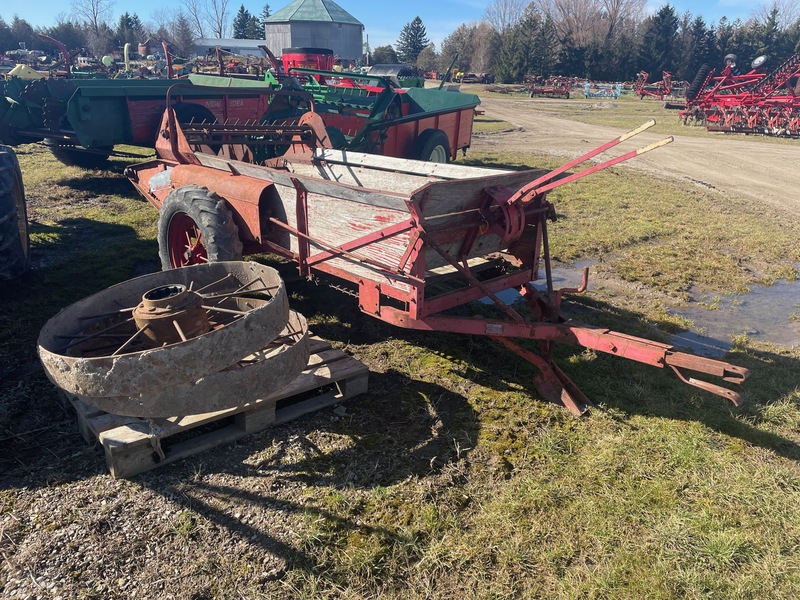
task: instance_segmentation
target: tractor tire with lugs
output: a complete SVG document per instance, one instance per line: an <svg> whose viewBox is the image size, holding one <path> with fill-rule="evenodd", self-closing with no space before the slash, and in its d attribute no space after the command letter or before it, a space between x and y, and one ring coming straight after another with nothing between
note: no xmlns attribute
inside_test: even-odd
<svg viewBox="0 0 800 600"><path fill-rule="evenodd" d="M29 266L29 240L26 205L21 171L14 151L9 146L0 146L0 280L5 280L17 277L26 271Z"/></svg>
<svg viewBox="0 0 800 600"><path fill-rule="evenodd" d="M446 133L438 129L427 129L420 134L414 144L413 151L413 155L415 159L429 162L446 163L450 162L450 144Z"/></svg>
<svg viewBox="0 0 800 600"><path fill-rule="evenodd" d="M699 69L694 79L686 91L686 98L689 100L693 100L697 97L710 70L710 68L707 64L703 64Z"/></svg>
<svg viewBox="0 0 800 600"><path fill-rule="evenodd" d="M239 231L232 214L225 201L215 193L204 187L193 185L187 185L172 191L165 200L160 212L158 230L158 238L160 259L164 270L197 264L212 262L241 260L243 245L239 238Z"/></svg>

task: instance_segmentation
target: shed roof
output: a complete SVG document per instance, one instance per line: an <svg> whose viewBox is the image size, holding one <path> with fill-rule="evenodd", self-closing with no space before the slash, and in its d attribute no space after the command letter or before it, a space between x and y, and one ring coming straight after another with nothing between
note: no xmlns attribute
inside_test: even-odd
<svg viewBox="0 0 800 600"><path fill-rule="evenodd" d="M194 46L206 46L213 47L218 45L221 46L258 49L260 45L266 42L262 39L258 40L250 39L228 38L199 38L194 41Z"/></svg>
<svg viewBox="0 0 800 600"><path fill-rule="evenodd" d="M332 0L293 0L290 4L276 12L266 19L265 22L308 21L323 22L346 23L361 25L363 24Z"/></svg>

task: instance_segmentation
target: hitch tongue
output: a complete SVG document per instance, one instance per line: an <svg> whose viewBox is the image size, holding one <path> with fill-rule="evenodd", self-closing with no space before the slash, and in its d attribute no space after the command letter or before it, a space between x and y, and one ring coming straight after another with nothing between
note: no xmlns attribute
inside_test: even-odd
<svg viewBox="0 0 800 600"><path fill-rule="evenodd" d="M737 384L742 383L749 375L748 369L720 361L678 352L679 353L668 353L665 358L665 362L683 382L727 399L731 401L737 407L741 405L743 401L739 393L712 383L684 376L680 369L683 368L705 373L719 377L726 381Z"/></svg>

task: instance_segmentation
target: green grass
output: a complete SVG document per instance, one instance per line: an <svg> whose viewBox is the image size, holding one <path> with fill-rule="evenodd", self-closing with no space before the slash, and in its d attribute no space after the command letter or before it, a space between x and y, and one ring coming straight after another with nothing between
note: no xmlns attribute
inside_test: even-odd
<svg viewBox="0 0 800 600"><path fill-rule="evenodd" d="M205 573L206 588L188 576L178 582L183 596L244 597L327 598L793 598L800 594L800 393L797 376L800 350L756 344L742 337L727 360L752 370L742 409L679 382L671 372L575 348L558 346L553 353L564 370L599 406L582 419L537 398L532 366L484 338L402 331L359 314L355 300L308 283L292 286L292 306L307 315L315 332L363 360L371 368L371 392L348 403L348 418L296 421L287 437L304 439L313 450L303 455L282 454L267 434L224 451L242 457L218 473L203 471L203 455L124 487L129 494L158 493L175 500L173 515L158 531L128 532L144 548L157 541L165 573ZM683 302L691 285L722 294L794 274L800 258L798 226L784 216L729 200L723 205L699 191L615 168L552 193L560 220L550 226L552 252L562 263L600 259L593 269L631 284L628 292L601 288L577 304L582 321L656 339L681 323L668 317L664 305ZM19 152L31 208L34 272L2 287L0 422L10 431L33 430L44 422L59 423L62 431L40 433L40 442L51 450L37 461L20 446L6 448L15 468L63 489L64 503L69 501L71 480L96 473L99 456L82 457L74 427L49 400L53 391L35 361L35 339L44 321L70 302L135 275L158 268L154 211L121 176L121 160L109 171L84 172L61 166L37 146ZM241 534L231 532L213 517L235 501L288 507L280 518ZM21 522L35 493L22 484L0 490L1 510ZM262 469L278 468L287 489L301 489L299 500L254 485L238 498L237 486L256 478ZM493 166L556 166L545 157L471 153L470 162ZM253 543L250 534L269 538L282 525L291 529L284 548ZM109 582L130 571L126 558L108 555ZM275 554L286 563L278 578L260 575ZM93 503L70 511L70 519L83 519L97 508ZM9 533L21 542L29 532L22 525L9 525ZM89 596L97 584L73 575ZM226 482L222 491L204 483L215 476ZM326 438L346 441L328 452ZM48 521L56 534L64 526Z"/></svg>
<svg viewBox="0 0 800 600"><path fill-rule="evenodd" d="M796 280L800 253L800 229L795 220L774 211L729 198L723 203L713 194L652 178L632 170L617 168L594 174L586 179L557 188L549 197L556 207L559 220L550 226L550 247L554 259L570 264L586 260L599 261L593 268L595 272L612 274L634 284L643 285L683 301L688 300L690 289L727 294L744 292L753 284L769 285L780 279ZM550 157L502 153L473 153L468 162L493 166L514 167L530 166L553 168L559 164Z"/></svg>

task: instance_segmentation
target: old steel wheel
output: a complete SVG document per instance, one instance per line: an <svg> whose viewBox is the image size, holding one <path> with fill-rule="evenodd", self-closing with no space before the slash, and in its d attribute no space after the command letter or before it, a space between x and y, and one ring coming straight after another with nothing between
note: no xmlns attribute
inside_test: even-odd
<svg viewBox="0 0 800 600"><path fill-rule="evenodd" d="M286 326L289 315L288 300L283 282L275 269L257 263L238 261L197 265L145 275L111 287L70 305L46 323L39 336L39 355L48 377L60 388L82 397L91 404L99 405L94 399L121 396L155 397L171 387L198 381L208 375L227 368L268 346ZM149 415L158 408L149 407Z"/></svg>
<svg viewBox="0 0 800 600"><path fill-rule="evenodd" d="M188 185L179 188L170 193L165 200L160 212L158 237L160 258L164 270L180 267L220 261L240 260L242 256L242 244L239 238L239 231L232 214L224 200L207 188L193 185Z"/></svg>
<svg viewBox="0 0 800 600"><path fill-rule="evenodd" d="M262 348L227 368L204 376L196 381L191 381L136 395L94 398L86 402L113 414L144 417L167 417L203 413L221 410L267 398L273 394L281 391L307 367L310 350L310 342L307 323L304 316L290 310L287 325L276 338Z"/></svg>

